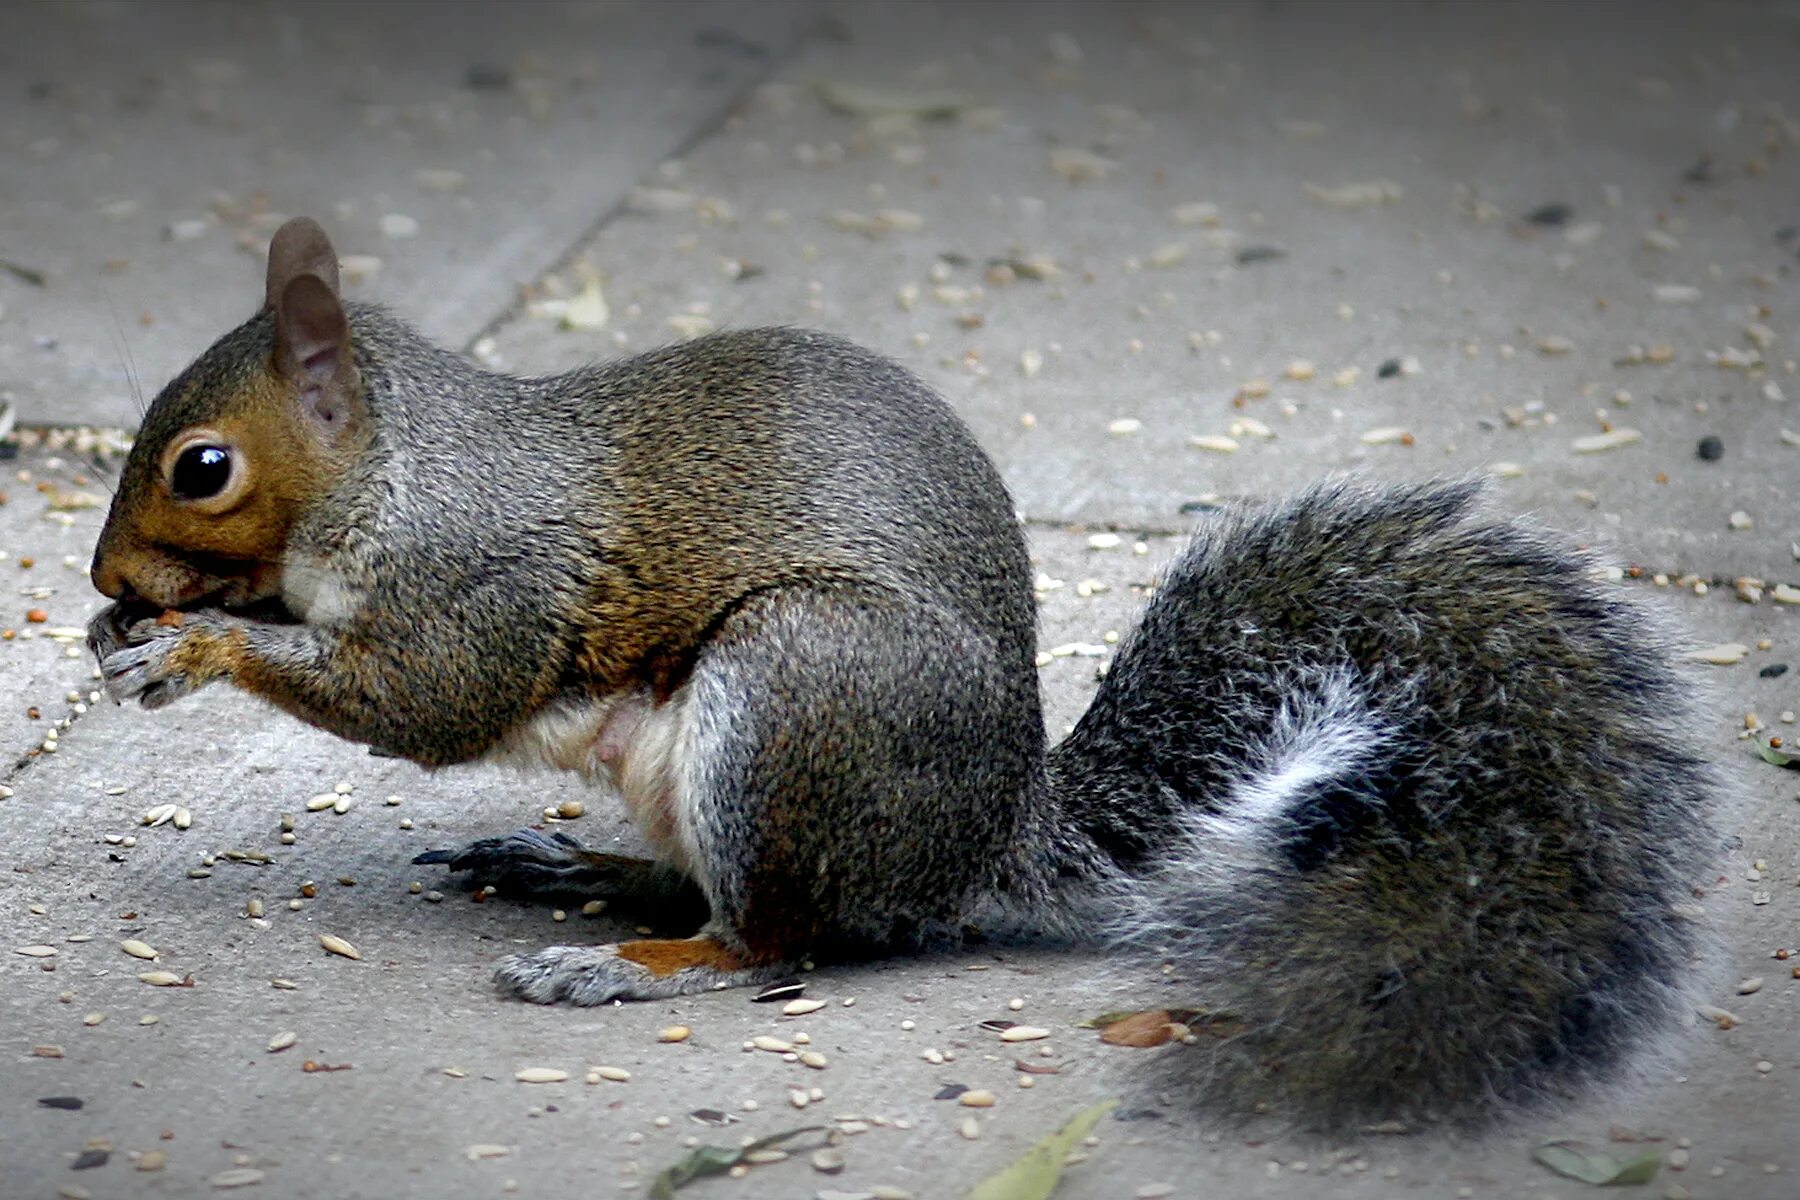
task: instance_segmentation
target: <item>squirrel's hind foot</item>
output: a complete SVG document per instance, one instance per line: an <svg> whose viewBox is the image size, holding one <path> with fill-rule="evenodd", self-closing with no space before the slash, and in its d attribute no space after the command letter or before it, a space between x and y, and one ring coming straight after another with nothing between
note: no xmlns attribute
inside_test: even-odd
<svg viewBox="0 0 1800 1200"><path fill-rule="evenodd" d="M796 972L795 963L759 961L704 932L690 939L649 939L599 946L560 946L506 958L497 966L494 979L502 992L529 1001L546 1004L565 1002L589 1007L615 1000L654 1000L729 987L754 985Z"/></svg>

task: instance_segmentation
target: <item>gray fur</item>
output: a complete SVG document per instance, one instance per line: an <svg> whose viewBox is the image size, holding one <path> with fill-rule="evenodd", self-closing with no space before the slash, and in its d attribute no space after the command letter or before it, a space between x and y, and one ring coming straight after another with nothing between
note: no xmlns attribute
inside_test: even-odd
<svg viewBox="0 0 1800 1200"><path fill-rule="evenodd" d="M1704 930L1685 914L1720 849L1710 828L1718 784L1699 747L1690 689L1676 674L1667 631L1623 589L1594 581L1594 562L1553 535L1483 515L1472 484L1376 489L1333 483L1291 501L1216 518L1173 567L1076 732L1051 755L1063 823L1085 831L1079 862L1102 876L1099 933L1174 964L1173 1002L1224 1010L1246 1024L1242 1035L1170 1056L1197 1077L1203 1101L1226 1112L1270 1111L1311 1127L1336 1128L1377 1120L1472 1123L1562 1099L1579 1086L1620 1072L1687 1013ZM1290 770L1310 744L1323 749L1309 783Z"/></svg>
<svg viewBox="0 0 1800 1200"><path fill-rule="evenodd" d="M673 785L717 939L751 966L653 977L607 948L554 948L503 963L501 985L529 1000L647 998L760 979L806 957L867 956L951 934L991 895L1041 930L1105 940L1174 962L1184 999L1239 1013L1248 1027L1236 1040L1167 1057L1199 1075L1201 1102L1226 1111L1273 1109L1320 1127L1393 1117L1479 1121L1615 1068L1677 1012L1697 938L1671 910L1704 875L1713 780L1695 747L1664 633L1556 538L1478 515L1473 487L1318 488L1287 504L1216 519L1172 571L1075 733L1046 758L1034 667L1035 612L1024 545L998 474L943 402L902 368L828 335L789 330L730 332L548 380L489 375L435 348L379 308L348 308L373 441L288 531L303 623L204 610L176 629L103 613L92 635L115 694L161 704L200 684L170 665L191 630L241 631L267 697L306 721L433 767L494 753L541 717L629 693L692 706ZM268 361L274 336L266 313L225 337L159 397L147 417L108 522L128 521L162 447ZM611 879L643 871L516 835L432 859L563 885L592 869Z"/></svg>

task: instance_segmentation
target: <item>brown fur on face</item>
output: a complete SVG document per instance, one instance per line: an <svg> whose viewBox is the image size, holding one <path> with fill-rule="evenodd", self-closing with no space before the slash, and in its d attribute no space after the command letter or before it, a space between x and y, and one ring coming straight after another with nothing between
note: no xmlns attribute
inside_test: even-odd
<svg viewBox="0 0 1800 1200"><path fill-rule="evenodd" d="M281 566L287 533L298 515L327 488L339 455L294 418L295 387L276 373L272 363L225 397L213 393L217 415L188 429L204 428L235 455L250 474L243 499L225 512L208 512L173 495L159 461L134 459L121 483L120 496L132 495L128 520L120 519L118 502L99 542L93 566L93 582L106 595L118 598L133 594L164 608L180 608L204 599L235 608L271 598L279 593ZM188 430L182 430L164 444L179 440Z"/></svg>

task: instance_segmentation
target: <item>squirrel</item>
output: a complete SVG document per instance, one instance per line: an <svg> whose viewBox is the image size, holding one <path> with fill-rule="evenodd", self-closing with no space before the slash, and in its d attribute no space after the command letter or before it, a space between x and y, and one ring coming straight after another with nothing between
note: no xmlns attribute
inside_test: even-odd
<svg viewBox="0 0 1800 1200"><path fill-rule="evenodd" d="M123 468L90 574L111 603L89 631L110 694L155 709L221 679L329 732L432 769L483 758L551 764L616 792L655 856L653 865L533 828L416 858L529 892L677 890L705 901L695 937L545 948L498 964L500 990L537 1003L656 999L781 978L806 960L855 961L954 940L984 912L1103 952L1224 1016L1223 1036L1163 1052L1207 1111L1274 1114L1322 1131L1384 1121L1480 1128L1621 1076L1686 1015L1706 938L1693 901L1719 847L1711 822L1723 785L1705 753L1666 619L1598 574L1596 559L1555 532L1488 513L1480 484L1464 480L1385 486L1341 480L1210 516L1166 573L1071 735L1049 747L1036 679L1036 606L1022 528L995 467L945 401L903 367L831 335L777 328L723 332L549 378L492 374L431 343L381 307L340 298L337 256L319 225L295 218L272 237L262 310L213 344L155 398Z"/></svg>

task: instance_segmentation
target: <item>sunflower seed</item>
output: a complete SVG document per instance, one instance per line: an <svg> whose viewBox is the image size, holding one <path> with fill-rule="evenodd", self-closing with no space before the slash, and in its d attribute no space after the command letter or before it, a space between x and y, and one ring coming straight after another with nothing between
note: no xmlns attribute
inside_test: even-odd
<svg viewBox="0 0 1800 1200"><path fill-rule="evenodd" d="M267 1046L267 1053L278 1053L291 1047L297 1043L298 1037L297 1032L287 1031L278 1034L270 1040Z"/></svg>
<svg viewBox="0 0 1800 1200"><path fill-rule="evenodd" d="M343 939L332 935L327 934L319 936L319 943L327 952L354 960L359 960L363 957L361 953L354 945Z"/></svg>
<svg viewBox="0 0 1800 1200"><path fill-rule="evenodd" d="M793 1050L792 1044L787 1041L764 1035L760 1035L751 1039L752 1044L756 1049L775 1053L787 1053Z"/></svg>
<svg viewBox="0 0 1800 1200"><path fill-rule="evenodd" d="M138 974L139 980L147 985L162 987L180 986L184 981L184 977L170 971L151 971Z"/></svg>
<svg viewBox="0 0 1800 1200"><path fill-rule="evenodd" d="M752 1002L763 1003L788 1000L798 998L804 991L806 984L799 979L785 979L768 985L752 998Z"/></svg>
<svg viewBox="0 0 1800 1200"><path fill-rule="evenodd" d="M1040 1040L1051 1037L1051 1031L1044 1028L1025 1025L1015 1025L1001 1032L1000 1039L1004 1042L1018 1042Z"/></svg>
<svg viewBox="0 0 1800 1200"><path fill-rule="evenodd" d="M265 1174L262 1170L252 1168L235 1168L218 1173L210 1178L209 1183L216 1189L229 1189L254 1185L264 1180Z"/></svg>
<svg viewBox="0 0 1800 1200"><path fill-rule="evenodd" d="M135 958L146 960L155 960L159 957L159 953L155 948L140 940L134 939L125 939L120 944L120 948L127 954Z"/></svg>
<svg viewBox="0 0 1800 1200"><path fill-rule="evenodd" d="M494 1144L476 1143L465 1148L465 1155L472 1161L502 1157L512 1154L511 1148L507 1146Z"/></svg>
<svg viewBox="0 0 1800 1200"><path fill-rule="evenodd" d="M793 999L783 1006L782 1012L784 1016L803 1016L817 1011L827 1006L825 1001L814 999Z"/></svg>
<svg viewBox="0 0 1800 1200"><path fill-rule="evenodd" d="M38 958L47 958L55 956L58 952L56 948L48 945L28 945L14 949L15 953L24 956Z"/></svg>
<svg viewBox="0 0 1800 1200"><path fill-rule="evenodd" d="M1571 449L1577 453L1585 454L1602 452L1633 444L1642 439L1641 431L1629 428L1620 428L1603 433L1576 438L1571 444Z"/></svg>

